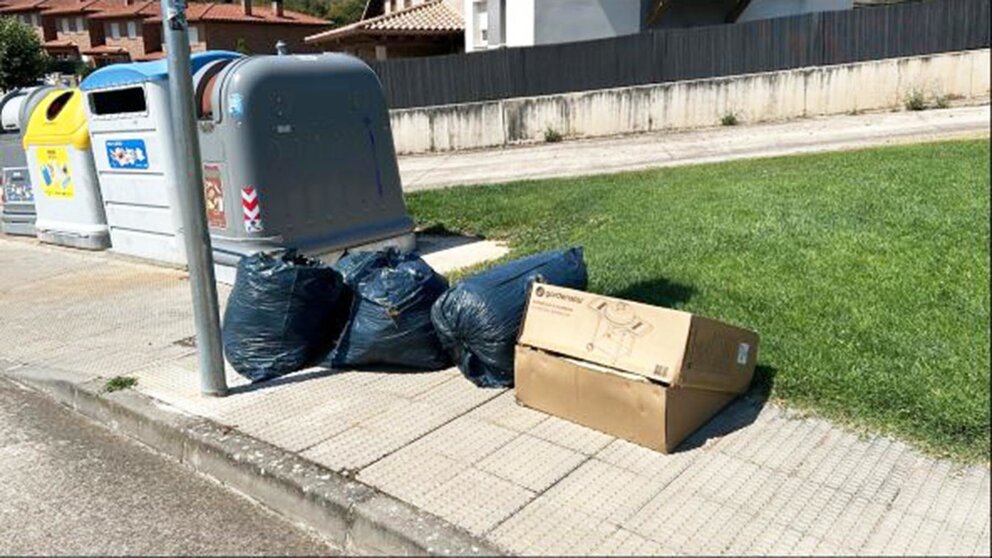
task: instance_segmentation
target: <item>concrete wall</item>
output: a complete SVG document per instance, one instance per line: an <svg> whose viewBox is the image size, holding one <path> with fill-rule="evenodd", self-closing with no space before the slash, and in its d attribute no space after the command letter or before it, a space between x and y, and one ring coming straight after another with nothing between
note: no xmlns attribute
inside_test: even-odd
<svg viewBox="0 0 992 558"><path fill-rule="evenodd" d="M733 112L742 123L782 120L867 110L902 109L908 92L919 90L931 101L938 96L987 102L990 90L990 49L978 50L718 78L486 102L405 109L391 111L391 124L398 153L413 153L490 147L543 140L545 131L550 128L568 137L590 137L720 125L721 116Z"/></svg>
<svg viewBox="0 0 992 558"><path fill-rule="evenodd" d="M753 0L736 21L742 22L781 17L816 12L847 10L853 8L854 0Z"/></svg>

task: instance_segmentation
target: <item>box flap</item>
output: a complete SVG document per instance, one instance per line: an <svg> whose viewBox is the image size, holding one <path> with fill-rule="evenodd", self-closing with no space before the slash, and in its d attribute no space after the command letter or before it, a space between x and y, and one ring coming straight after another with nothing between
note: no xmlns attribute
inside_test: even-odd
<svg viewBox="0 0 992 558"><path fill-rule="evenodd" d="M693 315L689 341L678 384L688 387L737 393L741 393L747 390L751 382L756 364L759 337L753 332L714 320Z"/></svg>
<svg viewBox="0 0 992 558"><path fill-rule="evenodd" d="M756 361L758 336L752 332L685 312L544 284L532 286L518 342L523 345L647 377L672 385L736 393L744 392L750 384Z"/></svg>
<svg viewBox="0 0 992 558"><path fill-rule="evenodd" d="M532 287L519 339L520 344L564 355L652 378L668 383L676 383L681 369L691 326L692 314L545 284L537 284Z"/></svg>

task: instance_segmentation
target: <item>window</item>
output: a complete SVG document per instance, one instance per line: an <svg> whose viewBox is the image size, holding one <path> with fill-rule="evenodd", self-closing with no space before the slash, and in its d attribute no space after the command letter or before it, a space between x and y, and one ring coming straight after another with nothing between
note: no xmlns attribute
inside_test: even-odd
<svg viewBox="0 0 992 558"><path fill-rule="evenodd" d="M78 15L75 19L75 31L81 32L86 30L86 24L84 18Z"/></svg>
<svg viewBox="0 0 992 558"><path fill-rule="evenodd" d="M190 45L200 42L199 36L198 27L194 25L190 25L188 28L188 33L189 41Z"/></svg>
<svg viewBox="0 0 992 558"><path fill-rule="evenodd" d="M66 18L59 18L59 25L63 33L70 33L70 19Z"/></svg>
<svg viewBox="0 0 992 558"><path fill-rule="evenodd" d="M135 21L128 21L126 25L127 25L127 37L131 39L136 38L137 34L137 26Z"/></svg>
<svg viewBox="0 0 992 558"><path fill-rule="evenodd" d="M120 24L117 22L112 22L110 25L110 34L111 38L116 39L120 39Z"/></svg>
<svg viewBox="0 0 992 558"><path fill-rule="evenodd" d="M486 47L488 44L488 5L485 0L479 1L477 0L473 5L474 10L475 38L476 47Z"/></svg>

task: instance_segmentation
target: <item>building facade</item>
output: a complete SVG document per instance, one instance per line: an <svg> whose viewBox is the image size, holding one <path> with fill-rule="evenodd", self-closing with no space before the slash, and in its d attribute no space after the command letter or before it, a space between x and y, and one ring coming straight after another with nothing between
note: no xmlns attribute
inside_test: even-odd
<svg viewBox="0 0 992 558"><path fill-rule="evenodd" d="M155 0L0 0L0 17L13 17L32 27L41 39L47 52L58 60L79 60L97 66L118 62L149 60L164 57L160 3ZM250 53L274 53L277 41L285 42L290 52L313 52L321 50L305 42L306 37L329 27L330 23L322 19L283 9L282 0L274 0L268 5L256 6L249 0L242 0L239 4L220 2L191 2L186 6L191 50L238 50Z"/></svg>

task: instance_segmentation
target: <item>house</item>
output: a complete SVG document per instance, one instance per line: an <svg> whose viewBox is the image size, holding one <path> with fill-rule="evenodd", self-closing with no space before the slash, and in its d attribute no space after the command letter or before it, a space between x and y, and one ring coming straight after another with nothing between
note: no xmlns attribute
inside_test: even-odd
<svg viewBox="0 0 992 558"><path fill-rule="evenodd" d="M626 35L659 28L680 28L731 23L821 11L851 9L854 0L463 0L465 17L465 51L469 52L502 47L518 47L588 40Z"/></svg>
<svg viewBox="0 0 992 558"><path fill-rule="evenodd" d="M388 58L426 56L464 52L465 27L461 10L462 0L368 0L361 20L353 24L312 35L306 38L307 43L322 50L346 52L368 60L383 60Z"/></svg>
<svg viewBox="0 0 992 558"><path fill-rule="evenodd" d="M45 50L56 59L79 60L100 66L116 62L148 60L164 56L160 3L156 0L0 0L0 16L11 16L32 27L42 40ZM191 2L186 7L191 51L201 51L210 49L239 50L255 53L272 53L278 41L283 40L291 52L312 52L320 49L304 42L305 37L329 26L326 20L283 9L282 0L273 0L269 6L255 6L248 0L242 0L239 4L215 2Z"/></svg>
<svg viewBox="0 0 992 558"><path fill-rule="evenodd" d="M239 4L214 2L206 3L197 2L188 4L187 13L191 49L195 52L207 50L239 50L254 54L275 53L275 43L281 40L285 42L290 52L320 52L319 48L304 42L305 38L331 25L327 20L284 9L282 0L273 0L269 6L255 6L248 0L241 0ZM161 15L157 13L149 21L161 26Z"/></svg>
<svg viewBox="0 0 992 558"><path fill-rule="evenodd" d="M100 66L118 62L154 60L163 56L161 22L156 23L151 20L159 14L158 2L125 0L90 16L91 26L102 28L103 44L90 47L81 51L82 55L92 58L95 65Z"/></svg>

